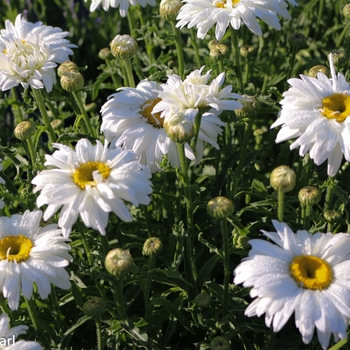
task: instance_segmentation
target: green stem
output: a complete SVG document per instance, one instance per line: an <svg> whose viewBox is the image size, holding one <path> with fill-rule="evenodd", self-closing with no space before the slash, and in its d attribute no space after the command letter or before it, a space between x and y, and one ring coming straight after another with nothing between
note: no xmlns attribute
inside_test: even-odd
<svg viewBox="0 0 350 350"><path fill-rule="evenodd" d="M79 228L81 238L83 243L84 248L88 261L90 267L93 266L93 262L91 254L91 251L89 245L85 236L84 227L79 219L78 221L77 219L78 230Z"/></svg>
<svg viewBox="0 0 350 350"><path fill-rule="evenodd" d="M56 141L56 136L50 122L48 114L45 106L45 102L42 93L41 89L36 89L32 88L32 91L37 103L42 117L46 128L48 132L51 143Z"/></svg>
<svg viewBox="0 0 350 350"><path fill-rule="evenodd" d="M333 177L329 177L328 182L326 195L324 207L324 212L328 210L330 205L333 189L334 184Z"/></svg>
<svg viewBox="0 0 350 350"><path fill-rule="evenodd" d="M184 76L184 59L182 43L179 29L175 27L175 25L174 21L170 21L172 26L175 42L177 52L178 62L178 74L183 80Z"/></svg>
<svg viewBox="0 0 350 350"><path fill-rule="evenodd" d="M191 42L195 52L195 62L197 67L199 68L202 66L201 62L201 58L199 52L198 46L197 43L196 32L193 27L192 29L191 27L190 31L191 35ZM222 70L221 71L222 73Z"/></svg>
<svg viewBox="0 0 350 350"><path fill-rule="evenodd" d="M293 77L292 76L294 68L296 55L297 51L297 49L294 45L292 48L291 58L290 56L289 65L290 65L289 70L287 76L287 78Z"/></svg>
<svg viewBox="0 0 350 350"><path fill-rule="evenodd" d="M32 139L30 136L26 141L27 144L30 157L32 166L34 168L36 163L36 159L34 155L35 153L34 154L34 149Z"/></svg>
<svg viewBox="0 0 350 350"><path fill-rule="evenodd" d="M222 306L223 308L223 315L224 317L227 313L228 295L229 287L229 283L231 275L230 264L229 243L229 241L227 223L226 219L222 219L220 225L221 223L221 229L223 237L224 259L224 290Z"/></svg>
<svg viewBox="0 0 350 350"><path fill-rule="evenodd" d="M126 70L128 83L128 86L132 88L135 88L135 83L133 75L131 62L130 59L125 59L124 61L123 59L124 66Z"/></svg>
<svg viewBox="0 0 350 350"><path fill-rule="evenodd" d="M12 111L15 117L16 121L17 125L18 124L23 121L23 115L19 101L16 89L15 87L11 89L11 94L12 92L13 97L16 101L17 102L12 105Z"/></svg>
<svg viewBox="0 0 350 350"><path fill-rule="evenodd" d="M318 13L317 20L315 28L315 37L317 37L319 30L319 28L322 26L320 25L322 18L323 20L323 11L325 3L325 0L320 0L319 3Z"/></svg>
<svg viewBox="0 0 350 350"><path fill-rule="evenodd" d="M102 331L100 315L99 317L95 319L96 328L97 340L97 349L99 350L103 350L102 335Z"/></svg>
<svg viewBox="0 0 350 350"><path fill-rule="evenodd" d="M240 55L238 43L238 35L236 30L231 26L230 27L231 33L231 37L233 56L233 62L234 68L236 75L237 86L237 90L240 94L244 92L244 88L243 84L241 68L240 63Z"/></svg>
<svg viewBox="0 0 350 350"><path fill-rule="evenodd" d="M145 318L149 317L151 313L151 309L152 305L150 305L150 299L149 297L152 279L152 273L154 268L155 262L155 256L153 253L150 257L149 261L149 265L147 275L147 277L145 289L145 296L144 294L145 302L145 308L146 312L145 314Z"/></svg>
<svg viewBox="0 0 350 350"><path fill-rule="evenodd" d="M32 321L33 326L36 331L40 331L40 327L38 317L37 315L35 306L33 305L33 301L25 298L27 309L29 314Z"/></svg>
<svg viewBox="0 0 350 350"><path fill-rule="evenodd" d="M278 192L278 219L281 223L283 221L284 211L284 193L283 191L279 189Z"/></svg>
<svg viewBox="0 0 350 350"><path fill-rule="evenodd" d="M115 279L115 287L116 287L114 296L115 300L118 317L119 320L121 321L125 321L127 318L125 309L124 305L123 290L123 277L120 277Z"/></svg>
<svg viewBox="0 0 350 350"><path fill-rule="evenodd" d="M336 350L341 349L346 343L347 345L348 340L347 339L343 339L341 340L333 346L330 348L328 349L331 350Z"/></svg>
<svg viewBox="0 0 350 350"><path fill-rule="evenodd" d="M349 20L342 32L338 38L337 42L336 43L336 48L340 48L341 45L344 39L345 35L347 35L349 31L350 26L350 22Z"/></svg>
<svg viewBox="0 0 350 350"><path fill-rule="evenodd" d="M194 137L191 143L191 147L193 151L195 154L196 156L196 147L198 139L198 137L200 129L202 115L203 115L206 109L200 108L199 108L196 116L195 117L193 125L194 129Z"/></svg>
<svg viewBox="0 0 350 350"><path fill-rule="evenodd" d="M78 93L79 92L72 92L73 97L77 104L81 114L83 115L84 121L88 129L90 136L96 137L95 133L90 122L90 120L88 116L82 101Z"/></svg>
<svg viewBox="0 0 350 350"><path fill-rule="evenodd" d="M151 237L152 235L152 229L150 217L149 213L147 209L147 205L142 205L142 207L144 214L146 222L147 232L148 230L148 236Z"/></svg>

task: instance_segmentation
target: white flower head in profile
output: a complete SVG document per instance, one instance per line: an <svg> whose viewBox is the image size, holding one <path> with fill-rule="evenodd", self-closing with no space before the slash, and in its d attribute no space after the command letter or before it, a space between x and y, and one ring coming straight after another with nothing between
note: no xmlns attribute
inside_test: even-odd
<svg viewBox="0 0 350 350"><path fill-rule="evenodd" d="M345 79L344 75L340 73L336 74L331 53L329 56L331 75L330 80L324 73L318 73L316 78L300 75L300 79L294 78L287 80L291 86L288 91L283 93L283 98L280 103L282 106L279 117L271 126L271 128L282 126L276 137L276 143L292 139L297 138L290 146L290 150L300 147L299 152L300 156L304 156L309 151L310 158L314 160L315 164L319 165L328 159L328 165L327 172L329 176L335 176L339 169L344 155L346 160L350 161L350 85Z"/></svg>
<svg viewBox="0 0 350 350"><path fill-rule="evenodd" d="M59 28L44 25L40 22L32 23L27 21L19 14L16 18L14 24L8 20L5 21L5 29L0 30L0 89L3 91L10 89L20 84L25 88L31 87L35 89L40 89L44 88L49 92L51 91L54 83L56 83L56 74L54 70L58 63L62 63L68 60L68 56L73 54L71 49L76 47L67 40L68 32L64 32Z"/></svg>
<svg viewBox="0 0 350 350"><path fill-rule="evenodd" d="M273 242L260 239L253 239L248 242L252 247L247 258L237 266L234 272L234 284L243 283L243 287L251 287L250 296L255 299L245 311L245 316L262 316L265 312L265 322L268 327L272 326L274 332L279 332L294 312L295 324L301 333L304 344L308 344L312 339L316 327L318 339L323 349L327 349L332 333L335 341L346 338L350 315L350 258L350 235L346 233L319 233L311 234L305 230L301 230L294 233L286 224L273 220L273 224L277 232L261 232Z"/></svg>
<svg viewBox="0 0 350 350"><path fill-rule="evenodd" d="M54 168L41 171L32 181L35 186L34 193L41 191L37 199L38 208L47 203L44 215L44 220L48 220L62 207L59 217L58 224L62 229L64 237L68 237L79 215L86 226L97 230L103 235L107 234L105 229L108 223L109 213L113 212L124 221L131 221L131 215L124 201L129 202L136 206L140 204L149 204L152 190L150 181L151 175L150 170L145 166L141 165L132 151L125 151L119 148L109 148L107 140L104 144L97 140L95 146L87 139L80 139L75 146L75 150L63 144L54 143L53 146L58 149L51 155L46 155L45 165Z"/></svg>

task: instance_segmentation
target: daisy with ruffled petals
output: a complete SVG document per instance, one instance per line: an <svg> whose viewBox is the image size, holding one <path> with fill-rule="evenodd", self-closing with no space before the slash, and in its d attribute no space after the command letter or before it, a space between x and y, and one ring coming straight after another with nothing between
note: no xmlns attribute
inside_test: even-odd
<svg viewBox="0 0 350 350"><path fill-rule="evenodd" d="M75 150L65 145L54 143L53 146L58 149L52 155L46 155L45 166L52 166L53 169L41 171L32 181L35 186L34 193L41 191L37 199L38 208L47 203L48 206L44 214L44 220L47 220L55 214L58 209L62 207L59 218L58 224L62 229L64 237L68 237L79 214L86 227L91 227L99 231L102 235L106 234L105 229L108 223L109 213L113 212L124 221L131 221L131 215L124 201L129 202L136 206L140 204L149 204L150 200L149 195L152 191L150 180L151 174L147 167L140 165L133 151L124 151L119 148L109 149L107 141L104 145L98 140L94 146L86 139L82 139L77 142Z"/></svg>
<svg viewBox="0 0 350 350"><path fill-rule="evenodd" d="M16 214L10 217L0 217L0 290L5 298L8 299L8 303L11 310L18 310L21 290L24 297L28 299L32 298L33 288L33 283L35 283L39 294L42 299L46 299L51 291L51 284L55 285L63 289L70 289L69 275L64 269L72 259L68 253L70 246L66 243L61 231L55 223L44 227L39 227L42 216L42 211L26 212L22 215Z"/></svg>
<svg viewBox="0 0 350 350"><path fill-rule="evenodd" d="M331 54L329 56L332 79L330 79L322 73L318 73L316 78L300 75L300 79L293 78L287 81L292 86L289 90L283 93L283 99L280 103L282 107L279 117L271 126L271 128L282 125L281 129L277 135L276 139L276 143L282 142L290 139L297 138L290 146L290 150L300 147L299 152L300 156L304 156L308 152L316 165L320 165L326 160L328 160L328 176L335 176L340 167L341 163L344 154L346 160L350 162L350 86L341 73L336 74Z"/></svg>
<svg viewBox="0 0 350 350"><path fill-rule="evenodd" d="M1 338L0 346L0 350L42 350L43 348L37 343L33 341L17 340L18 335L25 334L28 326L24 325L20 325L10 328L10 322L9 318L7 314L2 314L0 317L0 340Z"/></svg>
<svg viewBox="0 0 350 350"><path fill-rule="evenodd" d="M68 60L68 55L73 54L71 48L77 47L64 38L70 34L59 29L44 25L41 22L33 23L27 21L18 14L14 24L6 20L4 29L0 31L0 89L3 91L10 89L20 84L25 88L31 87L35 89L40 89L44 88L49 92L56 81L56 74L54 70L58 63L62 63Z"/></svg>
<svg viewBox="0 0 350 350"><path fill-rule="evenodd" d="M335 341L347 338L347 329L350 317L350 277L349 273L350 265L350 237L348 233L327 234L319 233L311 234L304 230L294 232L284 223L272 221L277 232L270 232L262 231L272 242L259 239L253 239L249 241L252 247L247 258L235 269L234 284L243 283L243 287L253 287L250 292L250 296L255 299L245 311L245 316L262 316L265 312L265 320L267 327L272 326L274 332L280 331L294 312L296 325L302 336L303 342L307 344L311 341L316 327L318 339L324 349L327 349L332 333Z"/></svg>

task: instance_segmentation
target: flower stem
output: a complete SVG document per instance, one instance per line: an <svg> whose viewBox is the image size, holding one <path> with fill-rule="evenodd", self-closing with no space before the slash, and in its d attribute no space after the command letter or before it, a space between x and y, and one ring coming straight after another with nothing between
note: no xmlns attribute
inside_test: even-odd
<svg viewBox="0 0 350 350"><path fill-rule="evenodd" d="M130 59L125 59L124 61L123 59L124 66L126 70L128 83L128 86L132 88L135 88L135 83L133 75L131 62Z"/></svg>
<svg viewBox="0 0 350 350"><path fill-rule="evenodd" d="M297 49L294 45L292 48L291 58L290 56L289 65L290 65L289 70L287 76L287 78L293 77L292 76L294 68L296 55L297 51Z"/></svg>
<svg viewBox="0 0 350 350"><path fill-rule="evenodd" d="M325 199L324 208L324 212L328 210L330 205L333 189L334 184L333 177L329 177L327 182L328 182L327 186L327 190Z"/></svg>
<svg viewBox="0 0 350 350"><path fill-rule="evenodd" d="M228 295L229 287L229 283L231 274L230 265L229 243L229 241L227 223L226 219L222 219L220 223L223 237L224 259L224 290L222 306L223 308L223 315L224 317L227 313Z"/></svg>
<svg viewBox="0 0 350 350"><path fill-rule="evenodd" d="M42 117L46 128L48 132L51 143L56 141L56 136L50 122L48 114L46 109L44 100L41 89L36 89L32 88L32 91L37 103Z"/></svg>
<svg viewBox="0 0 350 350"><path fill-rule="evenodd" d="M99 350L103 350L102 339L102 334L101 329L102 331L101 324L101 320L100 316L96 318L95 319L96 328L97 342L97 349Z"/></svg>
<svg viewBox="0 0 350 350"><path fill-rule="evenodd" d="M191 28L190 30L191 34L191 42L195 52L195 61L196 65L198 68L201 67L201 60L197 43L196 34L196 33L194 29L195 28ZM222 73L222 70L221 71Z"/></svg>
<svg viewBox="0 0 350 350"><path fill-rule="evenodd" d="M184 77L184 59L182 43L179 29L175 27L175 25L174 21L170 21L172 26L175 42L177 52L178 62L178 74L181 78L182 80Z"/></svg>
<svg viewBox="0 0 350 350"><path fill-rule="evenodd" d="M231 26L230 27L231 33L231 37L233 56L233 62L235 73L236 73L237 89L240 94L244 92L244 88L243 84L241 68L240 63L240 54L238 44L238 35L236 30Z"/></svg>
<svg viewBox="0 0 350 350"><path fill-rule="evenodd" d="M78 93L76 92L72 92L72 94L77 104L81 114L83 115L84 121L88 129L90 136L92 136L96 137L95 133L90 122L90 120L88 116L84 106Z"/></svg>
<svg viewBox="0 0 350 350"><path fill-rule="evenodd" d="M35 306L33 305L33 301L28 299L24 298L25 299L28 312L32 321L33 326L36 331L40 331L40 329L38 317L37 315Z"/></svg>
<svg viewBox="0 0 350 350"><path fill-rule="evenodd" d="M88 260L89 266L93 266L93 263L91 255L91 251L88 243L85 236L84 229L84 228L80 220L77 220L78 228L80 232L80 234L86 254Z"/></svg>
<svg viewBox="0 0 350 350"><path fill-rule="evenodd" d="M34 149L32 139L30 136L26 141L27 144L30 157L32 166L34 169L36 162L36 160L34 155L35 153L34 154Z"/></svg>
<svg viewBox="0 0 350 350"><path fill-rule="evenodd" d="M283 221L284 211L284 192L279 189L278 192L278 219L281 223Z"/></svg>
<svg viewBox="0 0 350 350"><path fill-rule="evenodd" d="M152 305L150 305L150 299L149 297L152 279L152 273L154 268L155 262L155 256L156 255L152 254L149 259L149 265L147 274L147 278L146 282L144 298L145 300L145 310L146 310L145 314L145 318L148 318L146 317L150 316L151 310Z"/></svg>
<svg viewBox="0 0 350 350"><path fill-rule="evenodd" d="M124 306L123 289L123 278L121 277L115 279L115 287L114 300L115 300L118 317L119 320L121 321L125 321L127 318Z"/></svg>

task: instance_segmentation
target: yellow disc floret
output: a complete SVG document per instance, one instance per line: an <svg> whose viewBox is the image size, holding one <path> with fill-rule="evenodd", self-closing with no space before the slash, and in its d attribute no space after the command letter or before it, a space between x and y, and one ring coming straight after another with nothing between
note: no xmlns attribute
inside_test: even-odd
<svg viewBox="0 0 350 350"><path fill-rule="evenodd" d="M290 265L290 271L291 275L298 285L303 288L308 289L315 290L319 290L326 289L332 282L333 278L333 274L332 269L328 262L316 256L308 255L303 255L301 256L296 256L293 260Z"/></svg>
<svg viewBox="0 0 350 350"><path fill-rule="evenodd" d="M160 117L160 113L152 113L152 111L155 105L161 101L160 97L155 99L149 100L141 107L141 112L140 112L143 117L147 119L147 122L153 126L154 127L159 129L163 127L164 118Z"/></svg>
<svg viewBox="0 0 350 350"><path fill-rule="evenodd" d="M340 93L335 93L326 97L322 101L322 106L319 111L328 119L334 119L338 122L343 122L350 114L350 96Z"/></svg>
<svg viewBox="0 0 350 350"><path fill-rule="evenodd" d="M7 260L12 262L16 261L18 263L26 260L29 258L31 249L32 249L33 245L32 241L27 237L23 235L16 236L8 236L0 239L0 260Z"/></svg>
<svg viewBox="0 0 350 350"><path fill-rule="evenodd" d="M78 185L83 191L87 185L95 187L97 184L93 177L93 172L96 171L101 174L104 181L108 178L110 174L111 168L104 163L98 162L89 161L89 162L81 164L75 171L73 174L73 179L74 183Z"/></svg>

